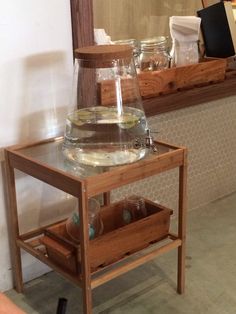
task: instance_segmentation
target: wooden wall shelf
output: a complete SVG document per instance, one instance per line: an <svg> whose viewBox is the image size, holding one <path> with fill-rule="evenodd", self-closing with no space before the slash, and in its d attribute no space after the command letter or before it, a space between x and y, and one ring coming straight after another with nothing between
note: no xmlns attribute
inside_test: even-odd
<svg viewBox="0 0 236 314"><path fill-rule="evenodd" d="M153 98L147 99L143 102L146 115L150 117L159 114L185 108L190 106L197 105L216 100L231 96L236 95L236 73L226 77L225 81L208 85L179 91L175 93L167 95L160 96Z"/></svg>

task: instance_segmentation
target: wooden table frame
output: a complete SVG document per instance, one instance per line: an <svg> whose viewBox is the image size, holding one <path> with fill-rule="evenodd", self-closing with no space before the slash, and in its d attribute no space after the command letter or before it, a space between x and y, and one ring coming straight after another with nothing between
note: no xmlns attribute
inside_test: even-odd
<svg viewBox="0 0 236 314"><path fill-rule="evenodd" d="M23 249L72 281L80 286L83 291L83 305L84 313L88 314L92 313L92 289L128 271L137 267L158 256L175 248L178 248L177 287L177 293L184 293L185 279L185 259L186 217L186 192L187 170L187 152L186 148L182 148L164 143L156 142L172 150L162 154L156 154L135 163L115 168L110 171L94 176L81 179L68 173L55 168L49 165L38 161L22 153L21 149L38 145L51 141L52 142L59 139L53 139L27 145L10 147L5 150L6 172L9 206L8 212L12 259L15 289L19 292L23 292L23 287L21 257L20 249ZM93 279L90 271L88 227L88 218L87 214L88 204L88 198L102 193L106 193L111 190L163 172L174 168L179 168L179 199L178 230L177 234L169 233L168 236L170 242L146 252L142 256L138 255L135 259L127 262L126 264L118 265L113 269L103 273ZM35 248L37 244L37 236L43 232L42 228L20 235L19 228L16 192L16 186L14 169L18 169L22 172L38 179L78 198L79 204L79 214L81 218L82 226L80 231L81 243L81 275L76 277L71 275L51 261L47 256Z"/></svg>

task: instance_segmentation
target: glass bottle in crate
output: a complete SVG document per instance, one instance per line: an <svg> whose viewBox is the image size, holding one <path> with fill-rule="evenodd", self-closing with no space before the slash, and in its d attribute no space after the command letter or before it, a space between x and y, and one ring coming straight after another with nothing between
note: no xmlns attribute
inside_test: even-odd
<svg viewBox="0 0 236 314"><path fill-rule="evenodd" d="M168 52L167 43L167 38L163 36L157 36L159 37L148 38L150 39L145 39L140 41L140 71L155 71L165 69L169 67L170 59Z"/></svg>
<svg viewBox="0 0 236 314"><path fill-rule="evenodd" d="M135 39L121 39L123 40L119 40L113 41L114 44L121 45L130 45L132 47L134 60L136 68L136 70L138 70L140 65L140 59L139 61L140 55L140 51L139 42Z"/></svg>
<svg viewBox="0 0 236 314"><path fill-rule="evenodd" d="M103 230L103 223L100 214L100 206L99 202L95 199L91 197L88 201L89 206L88 213L88 219L89 227L88 225L89 238L92 239L102 234ZM66 224L66 228L67 232L71 239L77 242L79 242L80 236L80 217L77 208L76 209L76 210L72 212L71 216L67 219Z"/></svg>
<svg viewBox="0 0 236 314"><path fill-rule="evenodd" d="M132 195L130 196L125 198L123 202L124 209L123 210L123 222L126 224L130 223L137 220L144 218L147 216L147 211L144 198L136 195Z"/></svg>
<svg viewBox="0 0 236 314"><path fill-rule="evenodd" d="M141 100L135 66L133 56L132 47L125 45L100 45L76 49L76 54L74 80L73 101L66 120L66 127L63 146L63 152L67 158L85 165L100 166L113 166L132 163L146 156L147 150L145 146L136 146L137 140L144 143L147 131L147 123Z"/></svg>

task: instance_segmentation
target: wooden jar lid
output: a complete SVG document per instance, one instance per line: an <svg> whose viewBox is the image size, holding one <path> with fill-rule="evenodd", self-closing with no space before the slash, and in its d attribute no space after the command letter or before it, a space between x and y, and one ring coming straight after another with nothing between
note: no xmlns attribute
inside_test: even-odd
<svg viewBox="0 0 236 314"><path fill-rule="evenodd" d="M104 61L110 61L116 59L122 59L131 58L132 56L132 47L128 45L98 45L94 46L91 46L79 48L75 50L75 54L76 58L84 60L91 60L97 61L95 60Z"/></svg>

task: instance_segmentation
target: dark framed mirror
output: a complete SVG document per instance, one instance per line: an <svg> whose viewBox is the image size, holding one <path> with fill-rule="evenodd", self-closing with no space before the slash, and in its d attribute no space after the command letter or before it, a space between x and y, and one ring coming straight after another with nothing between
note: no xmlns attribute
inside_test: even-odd
<svg viewBox="0 0 236 314"><path fill-rule="evenodd" d="M184 89L172 94L164 95L144 100L144 106L147 116L152 116L161 113L179 109L190 106L199 104L221 98L227 97L232 95L236 95L236 71L232 71L226 75L226 79L220 83L216 83L205 86L199 86L189 89ZM94 2L99 0L71 0L72 31L73 39L73 48L75 49L78 47L86 46L94 44ZM163 3L163 0L152 0L152 2L158 1ZM185 0L186 3L189 7L189 0ZM171 4L175 1L171 0ZM125 1L120 1L118 2L122 3ZM116 2L118 0L112 0Z"/></svg>

